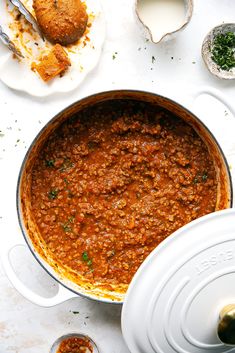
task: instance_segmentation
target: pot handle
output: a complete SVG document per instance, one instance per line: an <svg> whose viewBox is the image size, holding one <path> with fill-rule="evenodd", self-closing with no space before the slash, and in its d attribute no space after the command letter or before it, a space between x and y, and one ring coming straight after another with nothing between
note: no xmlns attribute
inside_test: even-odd
<svg viewBox="0 0 235 353"><path fill-rule="evenodd" d="M26 246L23 244L15 244L6 251L1 254L1 258L3 267L7 276L12 284L20 294L33 303L43 307L51 307L62 303L72 298L78 296L74 293L73 293L61 285L59 283L59 289L57 293L54 297L47 298L39 295L35 293L24 284L21 281L18 277L13 268L10 261L9 256L10 251L15 247L21 245Z"/></svg>
<svg viewBox="0 0 235 353"><path fill-rule="evenodd" d="M211 87L207 86L203 87L193 93L193 100L194 100L203 94L207 94L210 95L218 100L227 106L231 113L234 117L235 119L235 106L231 104L226 95L224 95L221 91Z"/></svg>

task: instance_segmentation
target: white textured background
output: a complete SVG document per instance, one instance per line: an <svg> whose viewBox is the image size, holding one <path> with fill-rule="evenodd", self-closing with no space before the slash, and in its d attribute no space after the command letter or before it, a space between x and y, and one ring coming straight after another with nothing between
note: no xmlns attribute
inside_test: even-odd
<svg viewBox="0 0 235 353"><path fill-rule="evenodd" d="M82 97L98 91L120 88L130 88L147 90L167 95L195 111L198 115L210 128L221 144L231 166L232 176L235 154L235 120L229 112L228 108L209 96L202 95L195 102L193 96L204 87L213 87L220 91L235 111L235 82L221 81L213 77L207 72L200 55L201 44L206 33L214 26L223 22L235 22L235 0L195 0L194 14L190 25L173 41L157 45L146 42L142 37L133 15L133 0L101 0L107 20L107 36L99 64L78 89L71 93L45 99L37 99L11 90L0 83L0 225L0 248L3 252L10 242L20 243L22 239L17 223L15 207L15 185L20 164L27 148L36 134L49 119L63 108ZM100 304L79 298L73 299L55 307L46 309L35 306L23 298L11 285L0 268L0 353L47 353L54 340L59 336L71 332L83 332L91 336L97 343L102 353L127 353L128 351L123 341L120 329L120 307ZM19 246L12 253L12 260L19 276L28 286L44 295L49 295L55 292L57 285L43 272L25 247Z"/></svg>

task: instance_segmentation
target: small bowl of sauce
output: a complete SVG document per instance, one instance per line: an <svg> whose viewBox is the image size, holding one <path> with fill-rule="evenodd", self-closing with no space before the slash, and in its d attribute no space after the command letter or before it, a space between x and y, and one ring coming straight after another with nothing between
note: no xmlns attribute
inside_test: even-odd
<svg viewBox="0 0 235 353"><path fill-rule="evenodd" d="M135 5L135 12L137 16L137 19L141 26L144 31L145 37L150 40L154 43L159 43L164 40L165 41L171 39L175 34L183 29L189 22L192 16L193 10L193 0L136 0Z"/></svg>
<svg viewBox="0 0 235 353"><path fill-rule="evenodd" d="M86 335L82 334L71 333L60 337L56 340L51 348L50 353L99 353L98 347L92 339Z"/></svg>

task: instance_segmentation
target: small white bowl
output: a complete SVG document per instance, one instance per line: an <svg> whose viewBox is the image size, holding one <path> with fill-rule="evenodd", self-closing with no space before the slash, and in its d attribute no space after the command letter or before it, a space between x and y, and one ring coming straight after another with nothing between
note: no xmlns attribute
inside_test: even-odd
<svg viewBox="0 0 235 353"><path fill-rule="evenodd" d="M147 16L146 11L143 17L143 6L149 6L151 0L135 0L135 6L134 10L137 21L145 37L152 42L157 44L158 43L172 39L179 31L183 30L190 21L193 13L193 0L183 0L184 4L184 10L183 8L184 13L182 16L182 18L176 26L177 27L170 30L159 30L160 35L156 36L152 27L149 23L152 21L155 15L154 15L153 11L149 12ZM177 13L172 7L172 12L169 11L169 17ZM172 24L174 20L172 17ZM158 26L161 26L160 22ZM156 20L157 22L157 15Z"/></svg>
<svg viewBox="0 0 235 353"><path fill-rule="evenodd" d="M201 51L202 55L202 57L208 70L215 76L221 79L226 79L228 80L235 79L235 68L232 69L228 71L224 70L221 69L212 59L212 55L211 51L212 49L213 41L216 35L225 33L229 31L235 33L235 23L224 23L213 28L206 36L203 42Z"/></svg>

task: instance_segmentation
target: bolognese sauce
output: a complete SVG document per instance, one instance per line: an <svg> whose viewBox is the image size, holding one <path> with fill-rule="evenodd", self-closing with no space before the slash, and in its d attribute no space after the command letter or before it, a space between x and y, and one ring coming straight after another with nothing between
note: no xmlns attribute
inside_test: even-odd
<svg viewBox="0 0 235 353"><path fill-rule="evenodd" d="M197 218L214 211L216 206L217 190L216 172L212 157L205 143L188 123L168 111L150 104L134 101L118 100L104 102L83 110L65 122L53 132L43 147L33 167L31 191L31 201L33 216L41 235L56 261L64 265L93 282L113 285L122 283L128 285L138 268L150 252L162 241L180 227Z"/></svg>

